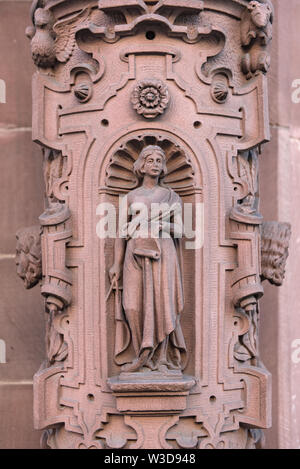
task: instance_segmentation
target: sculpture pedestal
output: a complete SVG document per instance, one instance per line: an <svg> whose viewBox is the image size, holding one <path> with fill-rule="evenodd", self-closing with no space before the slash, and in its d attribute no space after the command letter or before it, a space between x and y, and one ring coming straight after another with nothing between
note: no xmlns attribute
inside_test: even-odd
<svg viewBox="0 0 300 469"><path fill-rule="evenodd" d="M162 414L166 414L170 415L179 413L186 409L187 405L187 397L191 388L196 384L196 380L192 377L182 375L182 373L177 371L171 371L166 374L158 372L121 373L118 377L109 378L108 383L116 398L118 411L129 415Z"/></svg>

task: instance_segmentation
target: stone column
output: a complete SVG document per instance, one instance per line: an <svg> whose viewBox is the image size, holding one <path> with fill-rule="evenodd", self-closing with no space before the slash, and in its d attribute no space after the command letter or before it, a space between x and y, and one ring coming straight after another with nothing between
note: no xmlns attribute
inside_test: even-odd
<svg viewBox="0 0 300 469"><path fill-rule="evenodd" d="M300 298L298 286L299 272L299 257L300 253L299 234L300 227L297 206L299 199L300 158L299 133L300 111L300 63L298 59L298 27L300 15L300 0L292 0L289 10L283 0L273 1L277 20L274 25L271 64L269 75L269 90L271 141L265 148L260 168L261 213L268 219L279 219L292 224L292 233L286 278L282 288L275 289L268 284L261 305L264 312L261 324L261 355L265 364L272 374L273 390L273 428L265 432L267 448L294 449L300 447L300 332Z"/></svg>
<svg viewBox="0 0 300 469"><path fill-rule="evenodd" d="M34 69L28 44L24 36L24 30L28 23L28 13L30 2L2 1L0 5L0 32L1 54L0 89L0 141L1 147L0 170L0 211L1 215L0 246L0 413L0 449L39 448L40 432L33 430L32 402L33 398L33 375L38 368L45 353L44 342L44 324L42 299L37 288L29 292L23 288L20 279L16 276L15 259L16 231L24 225L33 225L43 209L43 180L39 146L33 143L31 137L31 79Z"/></svg>
<svg viewBox="0 0 300 469"><path fill-rule="evenodd" d="M270 65L269 47L272 39L273 7L269 1L226 0L168 0L154 1L132 0L67 1L35 0L32 5L32 25L27 30L37 71L33 79L33 140L42 146L46 194L41 226L18 234L19 265L27 288L41 281L47 320L47 357L34 379L36 429L44 429L43 448L135 449L140 448L189 449L253 448L262 444L262 429L271 427L271 376L260 361L258 341L259 301L263 294L262 280L282 283L290 233L290 225L264 222L259 212L258 163L263 144L269 140L269 129L266 73ZM133 206L137 202L150 209L153 202L164 203L156 217ZM148 235L156 222L159 236ZM123 220L125 195L130 207ZM183 218L183 236L179 235L180 218ZM147 236L138 228L146 224ZM140 226L134 224L140 216Z"/></svg>

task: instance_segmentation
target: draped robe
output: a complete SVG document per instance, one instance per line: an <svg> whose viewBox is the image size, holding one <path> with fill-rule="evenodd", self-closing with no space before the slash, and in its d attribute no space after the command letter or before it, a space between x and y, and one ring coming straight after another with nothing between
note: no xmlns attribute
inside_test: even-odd
<svg viewBox="0 0 300 469"><path fill-rule="evenodd" d="M123 285L122 306L119 300L118 324L116 338L115 359L118 364L131 363L130 371L137 371L142 368L153 370L172 369L182 369L186 351L186 347L180 323L180 317L184 307L183 287L181 261L181 240L170 236L166 238L162 237L140 237L133 225L135 221L134 217L128 224L129 232L134 232L127 241L123 269ZM168 188L162 192L161 200L155 201L169 208L163 212L163 220L171 220L174 215L174 208L181 211L181 199L172 189ZM150 226L155 217L149 217L145 222Z"/></svg>

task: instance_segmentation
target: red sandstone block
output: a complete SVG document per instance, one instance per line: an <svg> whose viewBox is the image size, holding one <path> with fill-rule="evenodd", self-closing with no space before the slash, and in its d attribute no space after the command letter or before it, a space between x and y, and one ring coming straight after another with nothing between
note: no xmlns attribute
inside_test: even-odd
<svg viewBox="0 0 300 469"><path fill-rule="evenodd" d="M31 79L34 68L32 63L29 40L25 37L25 30L26 26L30 25L30 18L29 14L30 6L30 2L5 1L0 3L0 61L1 65L0 78L6 82L6 104L0 104L0 124L11 125L19 127L31 127Z"/></svg>
<svg viewBox="0 0 300 469"><path fill-rule="evenodd" d="M0 253L14 253L16 244L15 235L16 231L20 228L33 225L38 223L38 216L43 212L43 200L44 188L42 172L42 156L41 151L37 145L32 143L31 138L31 132L11 131L0 131L0 144L1 148L0 169L0 207L1 219L0 242L1 244Z"/></svg>
<svg viewBox="0 0 300 469"><path fill-rule="evenodd" d="M45 356L44 347L44 339L45 333L44 326L43 303L38 286L33 289L28 291L23 287L23 283L16 275L15 263L14 259L2 259L0 262L0 276L1 280L0 297L0 338L5 342L6 354L6 363L0 363L0 389L1 387L1 380L31 380L34 374L40 366Z"/></svg>
<svg viewBox="0 0 300 469"><path fill-rule="evenodd" d="M41 432L33 430L33 417L32 413L33 401L33 391L31 385L6 385L0 381L0 413L1 417L0 422L0 449L38 449L41 433Z"/></svg>

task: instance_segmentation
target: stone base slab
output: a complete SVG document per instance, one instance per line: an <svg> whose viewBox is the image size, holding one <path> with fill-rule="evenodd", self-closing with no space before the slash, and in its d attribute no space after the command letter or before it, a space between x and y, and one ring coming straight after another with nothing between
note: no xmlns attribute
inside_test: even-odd
<svg viewBox="0 0 300 469"><path fill-rule="evenodd" d="M122 373L119 377L108 378L108 383L116 398L118 410L127 414L152 414L163 413L171 415L179 413L186 409L189 390L196 384L196 380L192 377L183 375L175 372L167 375L157 372L150 373Z"/></svg>

